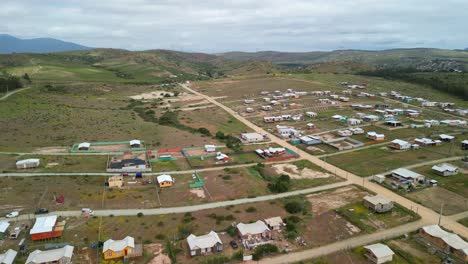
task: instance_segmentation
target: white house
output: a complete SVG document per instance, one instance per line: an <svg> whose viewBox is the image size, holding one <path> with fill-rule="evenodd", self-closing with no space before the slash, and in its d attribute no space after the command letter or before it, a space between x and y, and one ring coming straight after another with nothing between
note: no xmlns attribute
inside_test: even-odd
<svg viewBox="0 0 468 264"><path fill-rule="evenodd" d="M363 120L367 122L374 122L379 121L379 117L375 115L367 115L363 117Z"/></svg>
<svg viewBox="0 0 468 264"><path fill-rule="evenodd" d="M129 143L132 148L140 148L142 144L140 140L139 140L133 139L135 140L131 140Z"/></svg>
<svg viewBox="0 0 468 264"><path fill-rule="evenodd" d="M380 243L376 243L378 244L374 244L363 247L366 249L366 257L374 263L379 264L388 262L392 261L394 253L388 246Z"/></svg>
<svg viewBox="0 0 468 264"><path fill-rule="evenodd" d="M17 255L17 252L15 250L9 249L5 252L6 253L0 254L0 264L13 264L15 259Z"/></svg>
<svg viewBox="0 0 468 264"><path fill-rule="evenodd" d="M206 145L204 146L205 152L215 152L216 150L216 146L214 145Z"/></svg>
<svg viewBox="0 0 468 264"><path fill-rule="evenodd" d="M358 127L354 127L356 128L349 128L348 130L352 132L354 134L363 134L365 132L362 128Z"/></svg>
<svg viewBox="0 0 468 264"><path fill-rule="evenodd" d="M192 234L187 237L187 243L190 250L190 255L192 256L201 255L205 255L210 253L214 253L223 251L223 244L217 233L212 231L207 234L200 236L196 236Z"/></svg>
<svg viewBox="0 0 468 264"><path fill-rule="evenodd" d="M456 137L449 135L445 134L441 134L440 133L439 138L442 141L449 142L454 140L455 138Z"/></svg>
<svg viewBox="0 0 468 264"><path fill-rule="evenodd" d="M394 149L403 150L407 150L411 148L411 144L409 142L402 140L398 139L394 139L396 140L391 141L389 147Z"/></svg>
<svg viewBox="0 0 468 264"><path fill-rule="evenodd" d="M71 264L73 255L74 247L69 245L64 246L66 247L61 248L44 251L38 250L33 251L28 257L25 264L45 264L54 263L67 264Z"/></svg>
<svg viewBox="0 0 468 264"><path fill-rule="evenodd" d="M167 187L168 187L172 186L174 182L173 178L170 175L165 174L157 176L157 181L160 188Z"/></svg>
<svg viewBox="0 0 468 264"><path fill-rule="evenodd" d="M258 133L243 133L241 134L241 138L244 142L248 143L264 141L265 140L264 136Z"/></svg>
<svg viewBox="0 0 468 264"><path fill-rule="evenodd" d="M2 234L6 233L7 230L10 225L11 224L7 221L0 221L0 234ZM0 263L1 264L1 261Z"/></svg>
<svg viewBox="0 0 468 264"><path fill-rule="evenodd" d="M339 136L344 137L349 137L353 135L353 133L349 130L338 130L337 133Z"/></svg>
<svg viewBox="0 0 468 264"><path fill-rule="evenodd" d="M379 134L375 132L368 132L367 134L367 138L374 140L381 141L381 140L385 140L385 135L383 134Z"/></svg>
<svg viewBox="0 0 468 264"><path fill-rule="evenodd" d="M83 143L79 143L77 149L80 150L88 150L90 148L91 144L87 142L81 142Z"/></svg>
<svg viewBox="0 0 468 264"><path fill-rule="evenodd" d="M296 129L292 127L278 125L277 127L277 131L280 136L284 138L287 138L297 136L301 133Z"/></svg>
<svg viewBox="0 0 468 264"><path fill-rule="evenodd" d="M317 117L317 113L315 112L309 112L311 111L307 112L304 114L308 117L313 118Z"/></svg>
<svg viewBox="0 0 468 264"><path fill-rule="evenodd" d="M16 162L16 168L19 169L35 168L39 166L40 164L40 159L37 159L34 158L30 159L20 160Z"/></svg>
<svg viewBox="0 0 468 264"><path fill-rule="evenodd" d="M349 125L357 125L361 124L362 121L359 119L354 118L350 118L346 120Z"/></svg>
<svg viewBox="0 0 468 264"><path fill-rule="evenodd" d="M437 174L441 176L449 176L458 174L458 167L445 163L444 164L434 165L432 168L433 171Z"/></svg>
<svg viewBox="0 0 468 264"><path fill-rule="evenodd" d="M409 180L415 183L421 181L422 181L426 178L424 176L420 174L404 168L400 168L392 171L392 176L400 180Z"/></svg>
<svg viewBox="0 0 468 264"><path fill-rule="evenodd" d="M251 104L255 102L255 100L251 99L245 99L244 102L246 104Z"/></svg>

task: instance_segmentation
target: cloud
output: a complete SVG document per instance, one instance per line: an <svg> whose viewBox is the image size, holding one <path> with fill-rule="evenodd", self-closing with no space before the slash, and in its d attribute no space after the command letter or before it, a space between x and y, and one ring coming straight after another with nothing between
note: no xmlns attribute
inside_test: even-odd
<svg viewBox="0 0 468 264"><path fill-rule="evenodd" d="M260 50L302 51L344 49L372 49L405 48L419 46L443 48L463 48L468 46L468 35L460 33L465 31L466 17L464 10L468 10L468 2L461 0L408 0L383 1L379 0L253 0L199 0L195 1L185 0L75 0L67 1L3 0L0 12L0 27L6 33L25 38L38 37L51 37L95 47L105 47L135 49L152 49L161 48L191 51L214 52L237 50L253 51Z"/></svg>

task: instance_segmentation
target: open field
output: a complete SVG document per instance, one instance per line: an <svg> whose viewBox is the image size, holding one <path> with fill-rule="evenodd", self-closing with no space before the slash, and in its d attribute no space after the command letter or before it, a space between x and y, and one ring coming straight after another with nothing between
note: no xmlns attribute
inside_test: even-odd
<svg viewBox="0 0 468 264"><path fill-rule="evenodd" d="M442 205L443 209L442 213L445 215L450 215L462 212L468 210L468 201L466 195L465 197L453 192L443 188L436 186L437 187L427 188L420 190L414 191L405 195L407 197L435 211L440 212Z"/></svg>
<svg viewBox="0 0 468 264"><path fill-rule="evenodd" d="M0 155L0 160L5 161L0 164L0 171L9 172L26 172L30 173L41 172L105 172L108 156L84 156L74 155L66 156L62 155L58 156L36 155L26 155L22 156L8 155ZM15 162L17 160L29 158L39 158L41 163L38 168L30 169L16 169Z"/></svg>

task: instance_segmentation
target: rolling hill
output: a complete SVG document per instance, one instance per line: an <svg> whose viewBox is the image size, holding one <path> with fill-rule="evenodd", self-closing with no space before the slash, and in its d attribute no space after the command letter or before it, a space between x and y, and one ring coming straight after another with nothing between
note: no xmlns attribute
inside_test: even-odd
<svg viewBox="0 0 468 264"><path fill-rule="evenodd" d="M21 53L43 53L56 52L76 50L86 50L92 48L70 42L66 42L61 40L50 38L21 39L15 37L7 34L0 34L0 54Z"/></svg>

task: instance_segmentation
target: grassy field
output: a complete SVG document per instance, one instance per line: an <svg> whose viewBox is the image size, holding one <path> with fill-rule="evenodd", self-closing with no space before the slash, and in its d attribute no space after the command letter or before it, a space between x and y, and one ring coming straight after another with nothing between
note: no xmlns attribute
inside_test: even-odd
<svg viewBox="0 0 468 264"><path fill-rule="evenodd" d="M468 227L468 216L467 218L461 219L459 222L465 226Z"/></svg>
<svg viewBox="0 0 468 264"><path fill-rule="evenodd" d="M205 108L201 109L197 109L190 111L182 111L178 117L181 123L194 128L199 128L203 127L208 129L213 135L220 131L226 134L230 134L237 135L241 133L251 131L246 125L236 119L232 117L224 111L217 108Z"/></svg>
<svg viewBox="0 0 468 264"><path fill-rule="evenodd" d="M77 155L69 156L58 156L36 155L26 155L22 156L6 155L0 155L0 160L5 161L0 164L0 171L9 172L32 172L30 173L39 172L105 172L108 158L107 156L89 156L85 155L81 156ZM21 159L27 159L29 158L39 158L41 163L39 167L34 169L20 170L16 170L15 161Z"/></svg>

